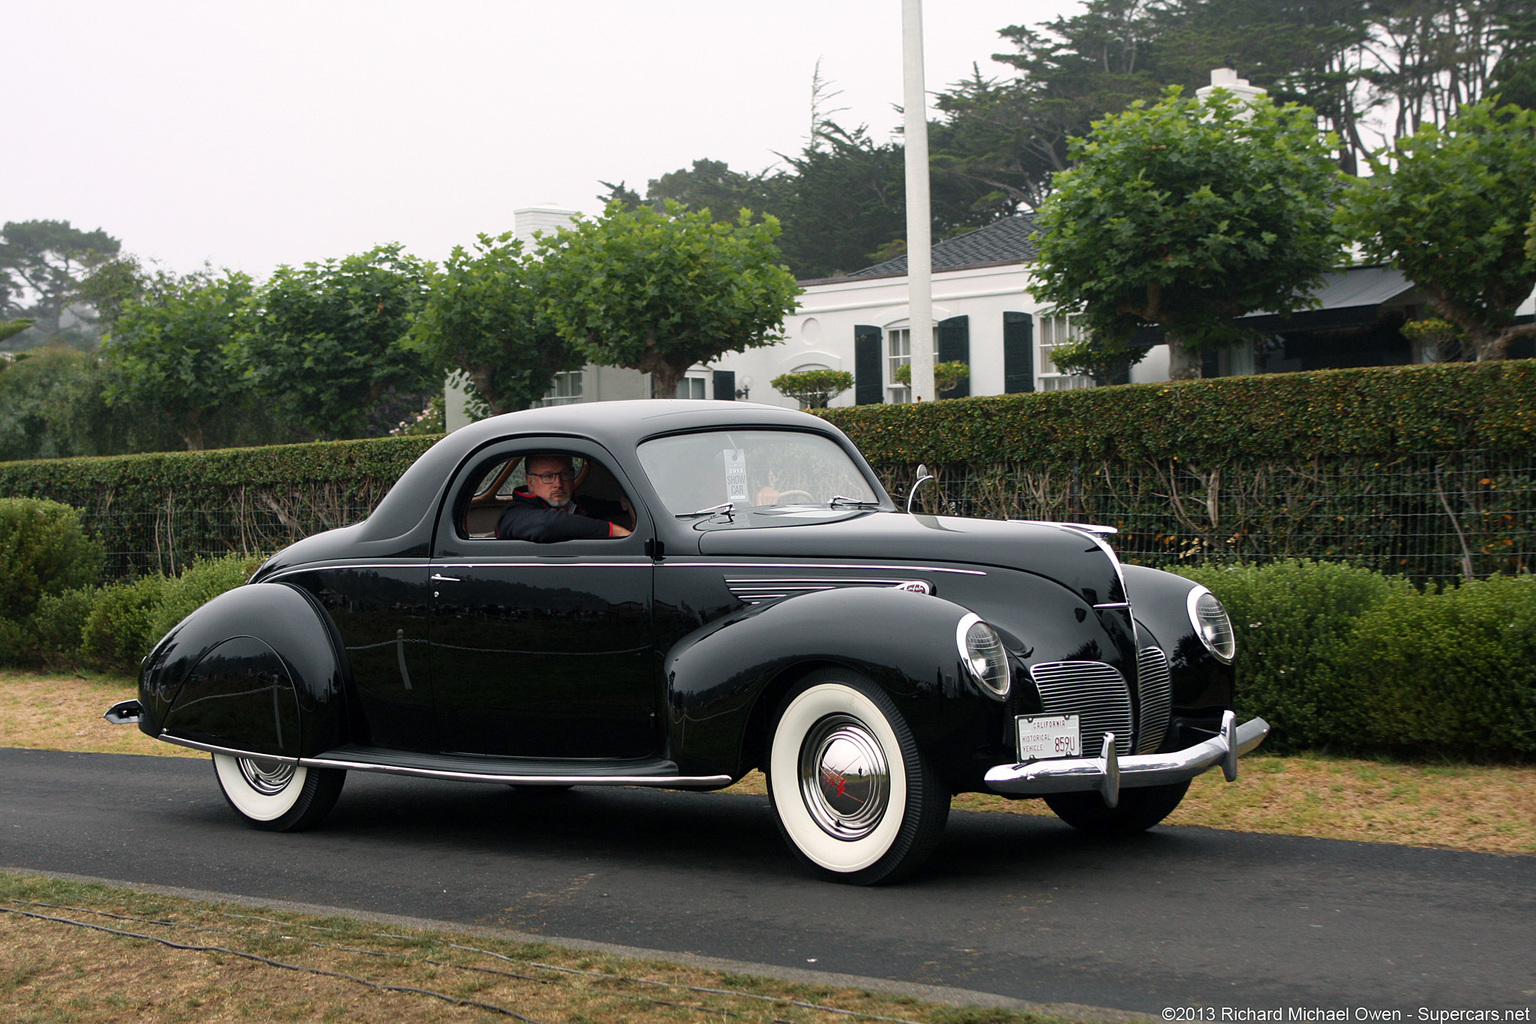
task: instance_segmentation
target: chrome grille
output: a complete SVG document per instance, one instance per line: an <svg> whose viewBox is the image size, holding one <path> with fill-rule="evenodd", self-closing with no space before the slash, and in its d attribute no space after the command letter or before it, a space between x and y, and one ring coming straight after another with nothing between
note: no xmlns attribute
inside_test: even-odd
<svg viewBox="0 0 1536 1024"><path fill-rule="evenodd" d="M1138 654L1138 687L1140 722L1138 752L1143 753L1155 753L1167 730L1171 711L1171 673L1168 658L1158 647L1148 647Z"/></svg>
<svg viewBox="0 0 1536 1024"><path fill-rule="evenodd" d="M1105 732L1114 732L1117 754L1131 754L1132 712L1129 690L1122 675L1112 666L1099 662L1070 661L1040 663L1029 668L1045 709L1050 714L1078 714L1083 757L1095 757L1101 752Z"/></svg>

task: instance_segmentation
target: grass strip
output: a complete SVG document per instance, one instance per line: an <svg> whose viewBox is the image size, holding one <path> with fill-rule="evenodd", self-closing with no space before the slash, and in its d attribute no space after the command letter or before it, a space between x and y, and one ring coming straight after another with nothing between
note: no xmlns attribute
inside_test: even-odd
<svg viewBox="0 0 1536 1024"><path fill-rule="evenodd" d="M324 918L281 910L253 914L246 908L133 889L0 872L0 999L15 1024L149 1020L168 1022L388 1020L395 1024L515 1019L536 1022L742 1022L916 1024L1063 1024L1105 1017L925 1003L903 996L761 978L477 934L473 938L448 931L400 928L340 917Z"/></svg>

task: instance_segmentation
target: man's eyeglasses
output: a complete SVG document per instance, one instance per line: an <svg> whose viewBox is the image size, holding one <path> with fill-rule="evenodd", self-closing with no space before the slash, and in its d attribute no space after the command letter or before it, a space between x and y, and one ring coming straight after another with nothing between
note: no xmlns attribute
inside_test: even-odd
<svg viewBox="0 0 1536 1024"><path fill-rule="evenodd" d="M537 479L546 485L555 483L560 480L573 481L576 473L572 470L563 470L561 471L542 473L528 473L527 476L531 479Z"/></svg>

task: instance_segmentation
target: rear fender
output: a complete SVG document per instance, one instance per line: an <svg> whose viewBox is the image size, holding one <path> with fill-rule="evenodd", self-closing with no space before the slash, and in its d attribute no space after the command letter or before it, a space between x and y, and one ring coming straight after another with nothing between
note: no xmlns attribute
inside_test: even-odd
<svg viewBox="0 0 1536 1024"><path fill-rule="evenodd" d="M957 626L969 610L940 598L888 588L851 588L796 596L716 620L680 639L665 658L669 748L684 772L709 771L739 776L754 766L776 707L797 679L818 667L837 666L867 678L890 696L922 745L934 745L983 718L995 717L1001 701L987 695L962 667L957 645Z"/></svg>
<svg viewBox="0 0 1536 1024"><path fill-rule="evenodd" d="M342 689L347 670L326 615L305 592L283 584L248 584L217 596L186 617L165 636L146 659L140 677L141 729L150 736L288 757L309 756L336 745L341 739Z"/></svg>

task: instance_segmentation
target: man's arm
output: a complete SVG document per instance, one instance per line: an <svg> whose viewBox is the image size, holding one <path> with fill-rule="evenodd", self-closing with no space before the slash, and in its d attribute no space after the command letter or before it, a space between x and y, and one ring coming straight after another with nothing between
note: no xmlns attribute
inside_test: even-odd
<svg viewBox="0 0 1536 1024"><path fill-rule="evenodd" d="M499 539L516 539L544 543L576 539L598 539L624 535L628 532L616 533L609 522L580 515L573 515L559 509L539 508L515 501L504 510L498 520L496 535Z"/></svg>

